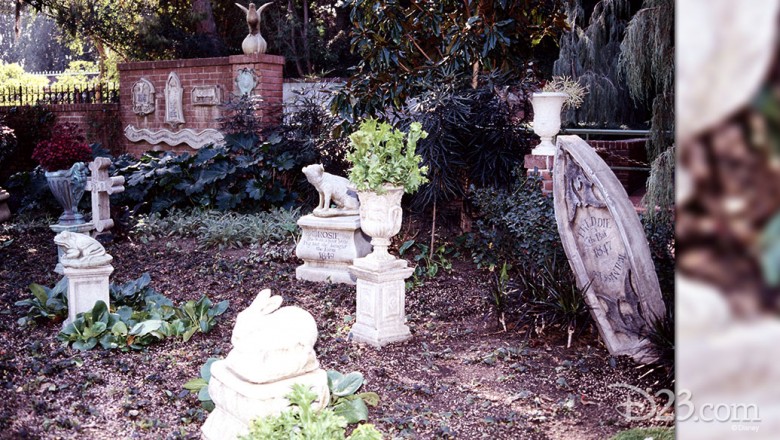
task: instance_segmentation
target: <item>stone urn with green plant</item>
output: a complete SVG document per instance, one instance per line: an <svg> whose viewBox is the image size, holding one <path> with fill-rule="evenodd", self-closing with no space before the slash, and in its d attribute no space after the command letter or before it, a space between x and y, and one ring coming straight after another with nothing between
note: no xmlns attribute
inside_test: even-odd
<svg viewBox="0 0 780 440"><path fill-rule="evenodd" d="M44 170L50 190L64 210L57 223L62 226L69 226L85 224L84 216L78 212L78 204L84 193L87 179L87 170L85 162L92 160L92 151L76 124L68 123L55 125L52 137L37 144L33 152L32 158L38 162Z"/></svg>
<svg viewBox="0 0 780 440"><path fill-rule="evenodd" d="M540 144L532 150L532 155L555 155L555 148L552 139L559 132L561 124L561 113L563 108L577 108L582 104L584 97L587 93L587 89L574 80L566 76L554 76L551 81L547 82L541 92L533 93L532 98L532 105L534 113L533 126L534 131L541 139Z"/></svg>
<svg viewBox="0 0 780 440"><path fill-rule="evenodd" d="M397 259L388 252L389 240L400 231L402 216L401 200L404 193L414 193L426 181L427 166L421 166L422 157L416 153L417 142L427 136L420 123L411 123L408 133L393 128L390 124L372 119L367 119L360 125L358 130L349 136L351 148L346 157L352 165L349 171L349 178L357 192L360 203L359 211L362 231L371 237L372 253L363 258L355 260L355 265L363 264L375 265L388 263Z"/></svg>

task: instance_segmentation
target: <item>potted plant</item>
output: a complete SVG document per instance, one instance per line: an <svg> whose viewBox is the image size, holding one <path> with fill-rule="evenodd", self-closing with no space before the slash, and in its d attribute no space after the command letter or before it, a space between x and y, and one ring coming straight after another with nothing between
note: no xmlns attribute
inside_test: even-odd
<svg viewBox="0 0 780 440"><path fill-rule="evenodd" d="M85 223L84 218L77 210L78 203L84 194L87 176L85 161L86 162L92 159L92 152L85 139L81 134L77 125L72 123L66 123L55 126L50 139L39 142L35 147L32 158L38 162L44 170L48 184L53 194L64 210L58 221L59 225L76 225Z"/></svg>
<svg viewBox="0 0 780 440"><path fill-rule="evenodd" d="M396 259L387 252L391 238L400 231L402 216L401 199L404 193L412 193L418 190L421 185L426 182L427 166L421 166L421 158L416 152L417 141L428 136L419 122L412 123L407 133L393 128L390 124L372 119L367 119L361 123L358 130L349 136L351 148L346 157L352 165L348 176L357 192L360 203L361 230L372 237L373 252L365 259L376 261L391 261Z"/></svg>
<svg viewBox="0 0 780 440"><path fill-rule="evenodd" d="M582 103L587 90L577 82L566 76L554 76L551 81L547 82L541 92L533 93L532 102L534 113L533 128L535 133L541 137L541 143L531 151L533 155L555 155L555 147L552 142L552 138L559 132L561 123L561 112L563 108L578 108Z"/></svg>

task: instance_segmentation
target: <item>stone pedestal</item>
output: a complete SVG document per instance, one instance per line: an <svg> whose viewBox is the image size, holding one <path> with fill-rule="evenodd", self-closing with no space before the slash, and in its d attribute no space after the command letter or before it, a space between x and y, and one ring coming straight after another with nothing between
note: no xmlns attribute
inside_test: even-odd
<svg viewBox="0 0 780 440"><path fill-rule="evenodd" d="M231 339L233 347L225 359L212 364L208 392L215 406L202 428L202 438L208 440L234 439L247 433L252 420L281 413L290 405L286 397L291 392L293 384L302 384L312 389L318 397L313 404L314 411L324 408L330 401L327 373L321 369L314 350L318 334L316 322L309 312L294 306L280 307L283 299L279 296L272 296L269 289L260 292L251 305L237 316Z"/></svg>
<svg viewBox="0 0 780 440"><path fill-rule="evenodd" d="M10 196L8 192L1 187L0 188L0 222L4 221L10 218L10 211L7 204L7 200Z"/></svg>
<svg viewBox="0 0 780 440"><path fill-rule="evenodd" d="M270 415L277 415L288 408L289 403L285 397L291 390L293 384L301 384L311 387L320 398L313 405L319 409L327 405L329 398L326 370L318 369L302 375L270 383L258 384L246 381L231 371L225 360L212 363L209 385L209 394L215 404L215 408L208 417L202 428L202 439L211 440L234 439L241 435L246 435L253 419Z"/></svg>
<svg viewBox="0 0 780 440"><path fill-rule="evenodd" d="M354 265L349 267L350 273L357 278L357 302L356 321L351 330L350 335L353 341L365 343L380 348L389 344L406 340L411 338L410 330L405 324L405 279L411 276L415 269L407 267L405 260L376 261L370 258L356 260Z"/></svg>
<svg viewBox="0 0 780 440"><path fill-rule="evenodd" d="M351 276L348 268L355 259L363 257L371 252L370 238L361 231L359 215L321 218L312 215L306 215L299 219L298 224L301 228L302 236L296 248L296 255L305 262L296 269L296 279L310 281L355 284L355 278Z"/></svg>
<svg viewBox="0 0 780 440"><path fill-rule="evenodd" d="M77 314L91 310L98 300L103 300L109 307L109 277L114 269L110 264L100 266L83 268L77 268L64 266L63 273L68 279L68 317L64 324L67 325L75 319Z"/></svg>

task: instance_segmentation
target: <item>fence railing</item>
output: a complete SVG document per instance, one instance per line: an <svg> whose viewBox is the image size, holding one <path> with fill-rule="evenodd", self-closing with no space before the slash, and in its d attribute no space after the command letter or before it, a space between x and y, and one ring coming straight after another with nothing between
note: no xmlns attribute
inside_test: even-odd
<svg viewBox="0 0 780 440"><path fill-rule="evenodd" d="M23 86L0 88L0 106L26 105L69 104L106 104L119 102L119 83L104 83L81 88L73 86L60 86L54 85L40 88Z"/></svg>

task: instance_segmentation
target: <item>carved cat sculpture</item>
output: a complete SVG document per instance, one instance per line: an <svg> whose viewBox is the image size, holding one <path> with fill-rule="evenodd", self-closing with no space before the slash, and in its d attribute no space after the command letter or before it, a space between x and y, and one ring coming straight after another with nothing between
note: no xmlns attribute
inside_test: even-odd
<svg viewBox="0 0 780 440"><path fill-rule="evenodd" d="M326 217L352 215L358 214L359 202L356 193L348 189L349 180L343 177L324 172L324 167L320 164L313 164L307 166L302 169L308 180L315 188L319 195L319 202L317 208L314 209L313 214L320 217ZM330 207L332 201L338 207L334 209Z"/></svg>

